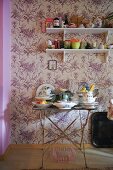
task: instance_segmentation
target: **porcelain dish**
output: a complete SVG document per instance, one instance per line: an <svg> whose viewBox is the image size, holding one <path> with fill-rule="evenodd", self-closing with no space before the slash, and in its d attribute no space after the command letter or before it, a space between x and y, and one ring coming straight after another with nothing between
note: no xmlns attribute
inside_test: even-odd
<svg viewBox="0 0 113 170"><path fill-rule="evenodd" d="M55 89L52 85L48 84L43 84L39 86L36 91L36 95L35 98L41 98L47 100L45 98L49 99L48 98L50 99L52 97L53 93L52 93L54 90Z"/></svg>
<svg viewBox="0 0 113 170"><path fill-rule="evenodd" d="M56 102L52 104L60 109L70 109L74 106L78 104L74 102L69 101L71 102L58 101L60 102Z"/></svg>
<svg viewBox="0 0 113 170"><path fill-rule="evenodd" d="M90 103L86 102L84 102L83 105L86 109L94 109L98 107L99 103L97 102Z"/></svg>
<svg viewBox="0 0 113 170"><path fill-rule="evenodd" d="M87 102L83 102L83 105L86 105L90 106L94 105L98 105L98 102L93 102L91 103Z"/></svg>

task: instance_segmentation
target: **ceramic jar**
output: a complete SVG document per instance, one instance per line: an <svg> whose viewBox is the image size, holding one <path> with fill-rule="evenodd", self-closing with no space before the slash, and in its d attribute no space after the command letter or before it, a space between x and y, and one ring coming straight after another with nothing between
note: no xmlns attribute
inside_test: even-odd
<svg viewBox="0 0 113 170"><path fill-rule="evenodd" d="M69 40L65 40L64 43L64 48L66 49L70 49L71 47L71 41Z"/></svg>
<svg viewBox="0 0 113 170"><path fill-rule="evenodd" d="M104 49L104 44L102 43L100 43L98 47L100 49Z"/></svg>
<svg viewBox="0 0 113 170"><path fill-rule="evenodd" d="M71 45L72 49L79 49L80 47L80 40L76 39L72 39L71 41Z"/></svg>
<svg viewBox="0 0 113 170"><path fill-rule="evenodd" d="M100 17L96 17L93 21L94 27L97 28L101 28L102 26L102 19Z"/></svg>
<svg viewBox="0 0 113 170"><path fill-rule="evenodd" d="M95 102L96 97L93 97L93 92L91 91L84 93L83 97L83 101L88 103L92 103Z"/></svg>

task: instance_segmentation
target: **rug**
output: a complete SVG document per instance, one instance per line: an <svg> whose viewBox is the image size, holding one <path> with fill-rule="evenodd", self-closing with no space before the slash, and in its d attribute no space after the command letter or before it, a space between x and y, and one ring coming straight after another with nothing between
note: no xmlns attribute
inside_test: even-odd
<svg viewBox="0 0 113 170"><path fill-rule="evenodd" d="M52 148L51 152L52 160L56 162L60 162L64 163L64 162L68 163L69 162L74 161L75 157L75 153L77 153L74 151L76 150L71 147L62 147L64 148L58 147L54 147L56 148Z"/></svg>

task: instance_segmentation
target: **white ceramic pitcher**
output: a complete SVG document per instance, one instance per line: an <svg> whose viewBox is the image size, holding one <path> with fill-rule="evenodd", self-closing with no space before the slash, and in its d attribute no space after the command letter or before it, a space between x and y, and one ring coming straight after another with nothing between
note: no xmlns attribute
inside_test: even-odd
<svg viewBox="0 0 113 170"><path fill-rule="evenodd" d="M97 97L93 97L93 92L91 91L84 93L83 97L83 101L89 103L91 103L95 102L96 98Z"/></svg>

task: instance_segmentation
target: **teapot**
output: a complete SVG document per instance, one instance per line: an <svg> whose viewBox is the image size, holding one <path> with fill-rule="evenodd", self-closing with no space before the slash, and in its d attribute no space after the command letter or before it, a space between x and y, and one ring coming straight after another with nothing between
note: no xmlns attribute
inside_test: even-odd
<svg viewBox="0 0 113 170"><path fill-rule="evenodd" d="M71 91L67 90L65 91L60 92L59 97L60 95L60 100L65 101L70 101L72 96L73 96L73 93Z"/></svg>

